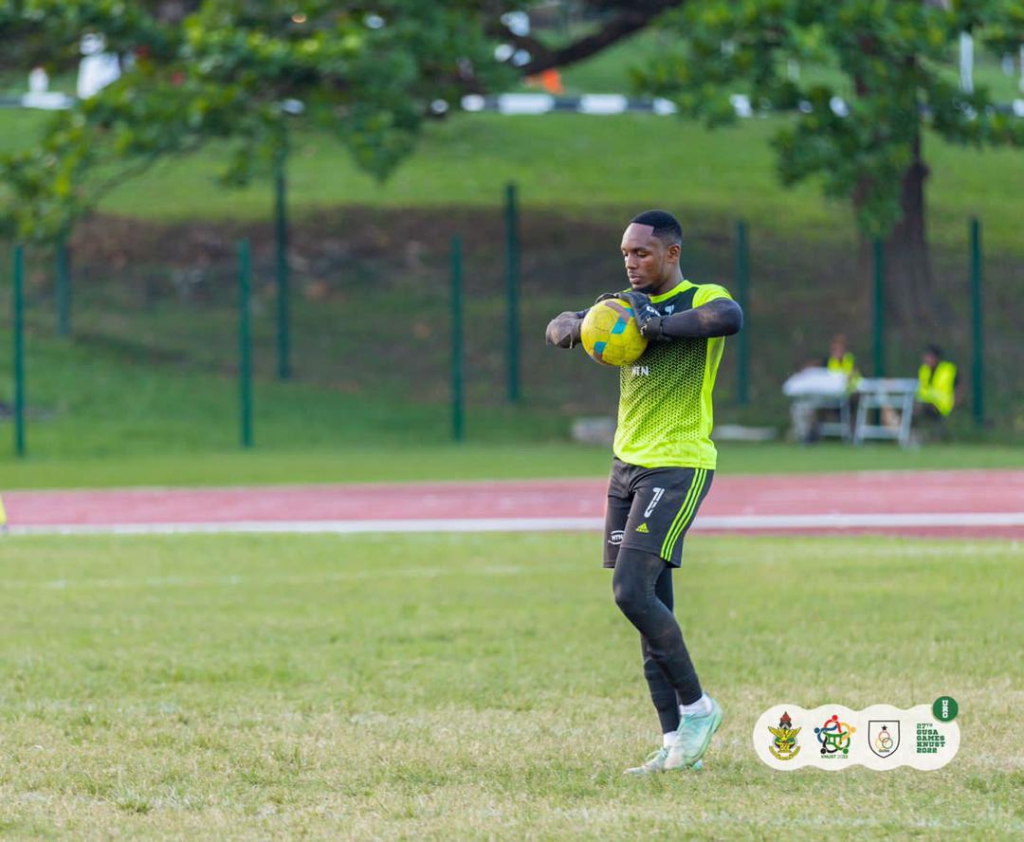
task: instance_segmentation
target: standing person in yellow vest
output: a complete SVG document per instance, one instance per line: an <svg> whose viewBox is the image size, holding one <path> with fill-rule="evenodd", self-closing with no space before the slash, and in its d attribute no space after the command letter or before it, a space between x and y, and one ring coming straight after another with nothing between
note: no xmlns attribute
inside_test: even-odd
<svg viewBox="0 0 1024 842"><path fill-rule="evenodd" d="M922 363L919 369L919 385L917 393L918 408L921 416L935 420L942 420L950 414L957 400L958 394L959 378L957 366L950 361L943 358L942 350L937 345L928 345L922 357Z"/></svg>

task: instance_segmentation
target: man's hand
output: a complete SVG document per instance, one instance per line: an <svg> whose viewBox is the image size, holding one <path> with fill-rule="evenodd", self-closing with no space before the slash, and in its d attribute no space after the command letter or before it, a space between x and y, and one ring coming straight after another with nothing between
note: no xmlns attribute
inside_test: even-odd
<svg viewBox="0 0 1024 842"><path fill-rule="evenodd" d="M580 332L582 321L587 311L565 311L556 316L548 325L546 331L546 344L568 349L581 342Z"/></svg>
<svg viewBox="0 0 1024 842"><path fill-rule="evenodd" d="M651 303L650 298L647 294L633 291L619 293L617 297L626 301L631 305L641 335L649 341L669 341L669 337L665 336L662 329L662 317Z"/></svg>

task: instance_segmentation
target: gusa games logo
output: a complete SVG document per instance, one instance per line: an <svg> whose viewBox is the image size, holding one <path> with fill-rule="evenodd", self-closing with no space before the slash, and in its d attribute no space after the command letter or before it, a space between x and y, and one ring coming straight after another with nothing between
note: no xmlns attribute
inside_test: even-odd
<svg viewBox="0 0 1024 842"><path fill-rule="evenodd" d="M877 756L883 758L891 756L897 749L900 743L900 722L896 720L871 720L868 724L868 744L872 752Z"/></svg>

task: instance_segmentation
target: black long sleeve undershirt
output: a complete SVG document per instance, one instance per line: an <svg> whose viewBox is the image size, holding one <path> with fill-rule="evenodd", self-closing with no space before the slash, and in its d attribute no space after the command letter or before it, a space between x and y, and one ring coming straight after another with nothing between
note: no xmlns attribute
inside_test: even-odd
<svg viewBox="0 0 1024 842"><path fill-rule="evenodd" d="M695 308L661 317L661 333L667 339L692 338L705 338L729 336L737 333L742 329L744 318L742 310L734 300L724 299L717 299Z"/></svg>

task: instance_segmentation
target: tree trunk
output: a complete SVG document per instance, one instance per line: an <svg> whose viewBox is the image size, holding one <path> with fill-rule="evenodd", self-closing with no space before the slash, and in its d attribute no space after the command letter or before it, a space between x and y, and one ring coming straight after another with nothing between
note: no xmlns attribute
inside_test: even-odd
<svg viewBox="0 0 1024 842"><path fill-rule="evenodd" d="M948 323L949 311L937 292L934 284L929 249L926 237L925 184L930 171L921 156L921 141L919 136L913 146L914 159L902 176L901 191L901 220L893 229L885 243L886 295L886 307L891 327L938 327ZM870 256L870 243L865 243L865 253Z"/></svg>
<svg viewBox="0 0 1024 842"><path fill-rule="evenodd" d="M889 294L888 298L897 324L935 327L946 323L949 313L935 288L926 233L925 202L925 183L930 171L921 156L920 135L914 142L914 160L902 176L901 201L902 219L894 228L886 243L887 275Z"/></svg>

